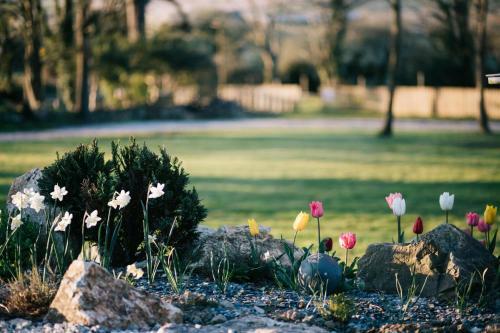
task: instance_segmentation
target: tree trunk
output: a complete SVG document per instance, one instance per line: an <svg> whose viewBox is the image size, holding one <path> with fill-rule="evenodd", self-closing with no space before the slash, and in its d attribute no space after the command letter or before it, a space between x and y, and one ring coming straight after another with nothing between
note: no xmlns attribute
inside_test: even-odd
<svg viewBox="0 0 500 333"><path fill-rule="evenodd" d="M475 79L476 87L479 97L479 109L480 115L479 120L482 131L487 134L491 133L488 116L485 103L484 88L485 81L484 72L484 61L486 50L486 31L488 7L488 0L476 0L475 4L477 13L476 12L477 24L476 28L475 59Z"/></svg>
<svg viewBox="0 0 500 333"><path fill-rule="evenodd" d="M21 4L21 8L24 20L24 27L23 31L24 39L24 64L23 87L23 112L26 117L30 117L40 109L43 96L41 75L42 63L40 58L41 38L41 7L40 0L23 0Z"/></svg>
<svg viewBox="0 0 500 333"><path fill-rule="evenodd" d="M128 39L130 43L135 43L140 39L144 38L145 34L145 8L148 0L126 0L126 6L127 28L127 33Z"/></svg>
<svg viewBox="0 0 500 333"><path fill-rule="evenodd" d="M76 14L75 29L76 66L75 99L75 111L79 113L85 120L88 116L89 110L89 95L88 78L89 74L88 63L90 55L90 51L88 43L87 22L89 6L91 0L78 0L78 5Z"/></svg>
<svg viewBox="0 0 500 333"><path fill-rule="evenodd" d="M393 20L391 26L391 46L389 51L388 72L388 83L389 98L386 115L385 125L380 134L382 136L391 136L393 132L392 128L393 120L393 105L396 86L396 82L399 71L400 55L402 35L402 25L401 4L401 0L391 0L391 5L393 12Z"/></svg>
<svg viewBox="0 0 500 333"><path fill-rule="evenodd" d="M345 38L347 30L347 16L349 5L345 0L331 0L332 14L332 21L330 35L331 58L330 60L333 66L332 67L331 76L336 78L335 82L339 82L339 78L343 52Z"/></svg>
<svg viewBox="0 0 500 333"><path fill-rule="evenodd" d="M57 82L57 90L59 99L64 107L65 110L72 110L74 106L75 87L73 79L73 71L75 58L74 55L74 32L73 23L74 19L73 6L73 0L64 0L64 9L59 11L59 27L58 36L61 47L59 57L60 57L56 64Z"/></svg>

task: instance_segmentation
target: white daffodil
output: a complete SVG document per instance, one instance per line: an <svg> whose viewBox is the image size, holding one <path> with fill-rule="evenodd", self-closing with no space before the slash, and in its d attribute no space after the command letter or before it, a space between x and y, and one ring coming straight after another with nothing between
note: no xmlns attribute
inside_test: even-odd
<svg viewBox="0 0 500 333"><path fill-rule="evenodd" d="M127 268L127 274L131 275L134 279L139 279L144 275L144 271L136 266L135 263L134 264L128 265Z"/></svg>
<svg viewBox="0 0 500 333"><path fill-rule="evenodd" d="M45 197L36 192L33 192L30 196L29 200L30 206L30 207L38 213L41 210L45 208L44 201Z"/></svg>
<svg viewBox="0 0 500 333"><path fill-rule="evenodd" d="M268 261L271 257L271 255L269 251L266 251L263 256L264 261Z"/></svg>
<svg viewBox="0 0 500 333"><path fill-rule="evenodd" d="M11 196L11 198L12 204L13 204L20 210L27 208L29 204L28 195L25 194L25 193L18 191L18 192Z"/></svg>
<svg viewBox="0 0 500 333"><path fill-rule="evenodd" d="M54 188L53 192L50 193L52 198L52 199L56 200L63 201L63 197L68 194L68 192L65 187L63 187L61 188L57 183L54 187Z"/></svg>
<svg viewBox="0 0 500 333"><path fill-rule="evenodd" d="M121 209L128 205L131 199L129 192L130 191L125 192L124 190L120 190L122 191L117 195L115 199L118 207L119 206L120 206L120 210Z"/></svg>
<svg viewBox="0 0 500 333"><path fill-rule="evenodd" d="M440 206L443 211L451 211L453 207L454 201L454 195L449 193L450 192L445 192L441 194L439 198L439 202Z"/></svg>
<svg viewBox="0 0 500 333"><path fill-rule="evenodd" d="M157 238L156 235L148 235L148 240L151 244L152 243L156 242Z"/></svg>
<svg viewBox="0 0 500 333"><path fill-rule="evenodd" d="M33 190L33 188L25 188L22 192L28 196L28 199L32 199L30 198L36 193L38 193Z"/></svg>
<svg viewBox="0 0 500 333"><path fill-rule="evenodd" d="M21 214L19 214L15 216L11 219L11 230L14 231L18 229L23 223L21 219Z"/></svg>
<svg viewBox="0 0 500 333"><path fill-rule="evenodd" d="M102 219L98 216L98 212L99 211L95 210L89 215L87 213L87 217L85 219L85 223L87 228L90 228L97 225L97 223Z"/></svg>
<svg viewBox="0 0 500 333"><path fill-rule="evenodd" d="M403 216L406 212L406 208L405 199L397 197L393 199L392 206L393 214L397 216Z"/></svg>
<svg viewBox="0 0 500 333"><path fill-rule="evenodd" d="M68 212L65 212L64 216L61 218L59 214L58 217L56 219L60 218L60 220L58 221L56 226L54 230L57 231L65 231L68 225L70 225L73 217L73 215Z"/></svg>
<svg viewBox="0 0 500 333"><path fill-rule="evenodd" d="M156 187L152 186L150 186L149 193L148 195L150 199L158 198L164 195L164 191L163 190L165 185L160 183L158 183Z"/></svg>

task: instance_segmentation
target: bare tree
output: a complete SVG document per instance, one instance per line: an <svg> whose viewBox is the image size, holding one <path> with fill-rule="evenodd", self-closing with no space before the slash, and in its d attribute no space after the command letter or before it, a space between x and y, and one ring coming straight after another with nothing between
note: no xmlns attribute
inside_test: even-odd
<svg viewBox="0 0 500 333"><path fill-rule="evenodd" d="M480 115L479 120L481 129L485 133L490 134L491 130L489 126L489 121L485 103L484 90L485 77L484 76L484 61L486 50L487 23L488 5L488 0L475 0L476 16L475 50L475 79L476 87L479 97L479 109Z"/></svg>
<svg viewBox="0 0 500 333"><path fill-rule="evenodd" d="M145 34L145 9L147 4L150 0L126 0L126 6L127 28L127 33L129 42L133 43L138 41L140 39L144 38Z"/></svg>
<svg viewBox="0 0 500 333"><path fill-rule="evenodd" d="M397 82L396 81L399 71L402 34L402 19L401 0L390 0L390 4L392 9L393 15L391 26L391 44L389 52L387 83L389 95L385 124L380 134L382 136L391 136L393 132L392 130L393 118L393 105L396 86Z"/></svg>
<svg viewBox="0 0 500 333"><path fill-rule="evenodd" d="M55 0L55 8L57 23L56 31L55 32L57 44L57 51L58 57L55 68L57 75L57 90L59 98L66 110L72 110L74 102L74 80L73 76L74 60L74 31L73 27L74 19L74 15L73 0L63 0L61 5L60 0Z"/></svg>
<svg viewBox="0 0 500 333"><path fill-rule="evenodd" d="M23 93L23 111L26 117L32 116L32 114L40 109L43 96L41 71L42 69L42 62L40 56L40 50L42 41L41 34L41 28L42 10L40 0L22 0L20 3L20 10L23 21L24 57Z"/></svg>
<svg viewBox="0 0 500 333"><path fill-rule="evenodd" d="M75 101L74 108L84 119L88 117L89 109L89 88L88 83L89 79L89 68L88 64L90 55L90 51L88 37L88 19L90 4L91 0L78 0L75 21L75 31L76 67L75 90Z"/></svg>

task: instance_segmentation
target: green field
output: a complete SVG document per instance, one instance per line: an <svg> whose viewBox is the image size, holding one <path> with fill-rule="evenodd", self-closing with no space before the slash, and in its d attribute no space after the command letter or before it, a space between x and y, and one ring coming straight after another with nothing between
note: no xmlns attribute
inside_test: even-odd
<svg viewBox="0 0 500 333"><path fill-rule="evenodd" d="M322 235L337 238L341 231L357 232L358 242L355 253L361 255L369 243L390 241L397 236L395 221L383 198L389 192L400 191L406 198L408 214L402 218L406 233L411 236L411 227L418 214L423 217L426 231L442 221L444 214L439 209L438 198L440 193L447 191L456 193L455 208L451 215L451 222L465 228L464 214L469 211L482 212L486 203L500 204L500 141L498 136L484 136L476 134L403 133L392 139L380 139L367 132L335 132L304 130L284 131L261 130L236 132L157 135L137 138L152 147L166 146L168 150L182 160L209 211L206 224L212 226L245 224L248 218L255 217L260 224L272 227L273 235L291 238L293 234L291 227L296 214L301 210L308 210L308 201L319 200L324 202L326 212L322 222ZM63 139L50 141L0 143L0 200L4 202L12 179L33 167L42 167L54 160L56 153L68 151L80 142L89 142L90 139ZM316 239L315 226L312 222L298 238L300 244L305 245ZM99 143L108 152L110 138L102 138ZM335 240L335 249L340 248Z"/></svg>

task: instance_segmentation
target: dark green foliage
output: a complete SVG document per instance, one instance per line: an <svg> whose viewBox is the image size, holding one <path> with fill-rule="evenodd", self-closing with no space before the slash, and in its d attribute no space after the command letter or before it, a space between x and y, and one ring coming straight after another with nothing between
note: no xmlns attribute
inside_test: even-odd
<svg viewBox="0 0 500 333"><path fill-rule="evenodd" d="M7 216L2 215L0 225L0 249L3 250L0 256L0 279L4 281L8 280L14 277L16 273L15 262L16 258L17 244L20 243L20 263L22 270L30 268L32 264L32 254L35 249L33 245L36 243L38 232L38 228L35 224L30 222L27 218L22 219L24 222L10 239L5 249L3 246L6 240L7 230L10 226ZM13 233L9 228L9 234Z"/></svg>
<svg viewBox="0 0 500 333"><path fill-rule="evenodd" d="M66 187L68 194L62 202L57 202L58 207L73 214L73 221L71 225L72 247L77 248L81 246L80 238L83 218L85 211L89 213L96 209L102 219L100 223L105 223L109 209L107 204L111 199L114 192L124 190L130 192L131 200L128 206L121 210L111 210L110 227L112 231L122 214L123 221L112 259L112 265L126 265L137 259L137 251L143 240L143 213L141 202L145 203L149 184L165 183L165 195L160 198L149 200L149 211L150 233L158 235L159 241L166 241L172 224L176 222L169 244L178 248L189 246L196 237L196 227L206 216L206 210L201 204L195 189L188 189L189 178L177 158L171 158L163 148L158 156L144 145L140 146L133 139L128 146L121 146L117 143L112 143L112 157L110 161L105 160L104 153L100 152L96 141L89 145L80 145L75 151L67 153L42 171L43 175L39 182L40 191L48 200L49 207L55 202L49 197L55 184ZM85 239L97 243L99 226L85 230Z"/></svg>
<svg viewBox="0 0 500 333"><path fill-rule="evenodd" d="M300 84L301 77L307 77L308 81L308 91L313 92L317 92L320 84L320 79L315 66L308 62L299 61L290 65L286 71L283 76L283 83L287 83Z"/></svg>
<svg viewBox="0 0 500 333"><path fill-rule="evenodd" d="M89 213L94 210L98 210L100 217L106 217L108 209L107 203L110 199L114 190L114 179L112 171L112 164L104 159L104 153L99 151L98 145L96 139L89 145L79 145L74 151L64 154L61 158L58 154L56 161L51 165L42 170L42 176L38 183L41 194L45 196L48 207L52 207L55 204L64 211L70 212L73 216L72 222L70 226L72 238L71 239L73 249L79 249L81 246L81 234L83 219L86 210ZM56 184L67 189L68 193L62 202L52 200L50 194ZM97 228L92 228L85 231L86 239L97 240Z"/></svg>
<svg viewBox="0 0 500 333"><path fill-rule="evenodd" d="M273 272L275 281L278 286L283 289L290 289L298 291L300 288L298 277L299 270L302 263L309 255L313 244L308 247L302 247L303 254L300 258L296 259L294 255L294 250L293 246L290 246L282 237L281 241L283 246L283 253L277 258L273 259ZM286 255L291 263L290 267L282 265L280 261L281 257Z"/></svg>

